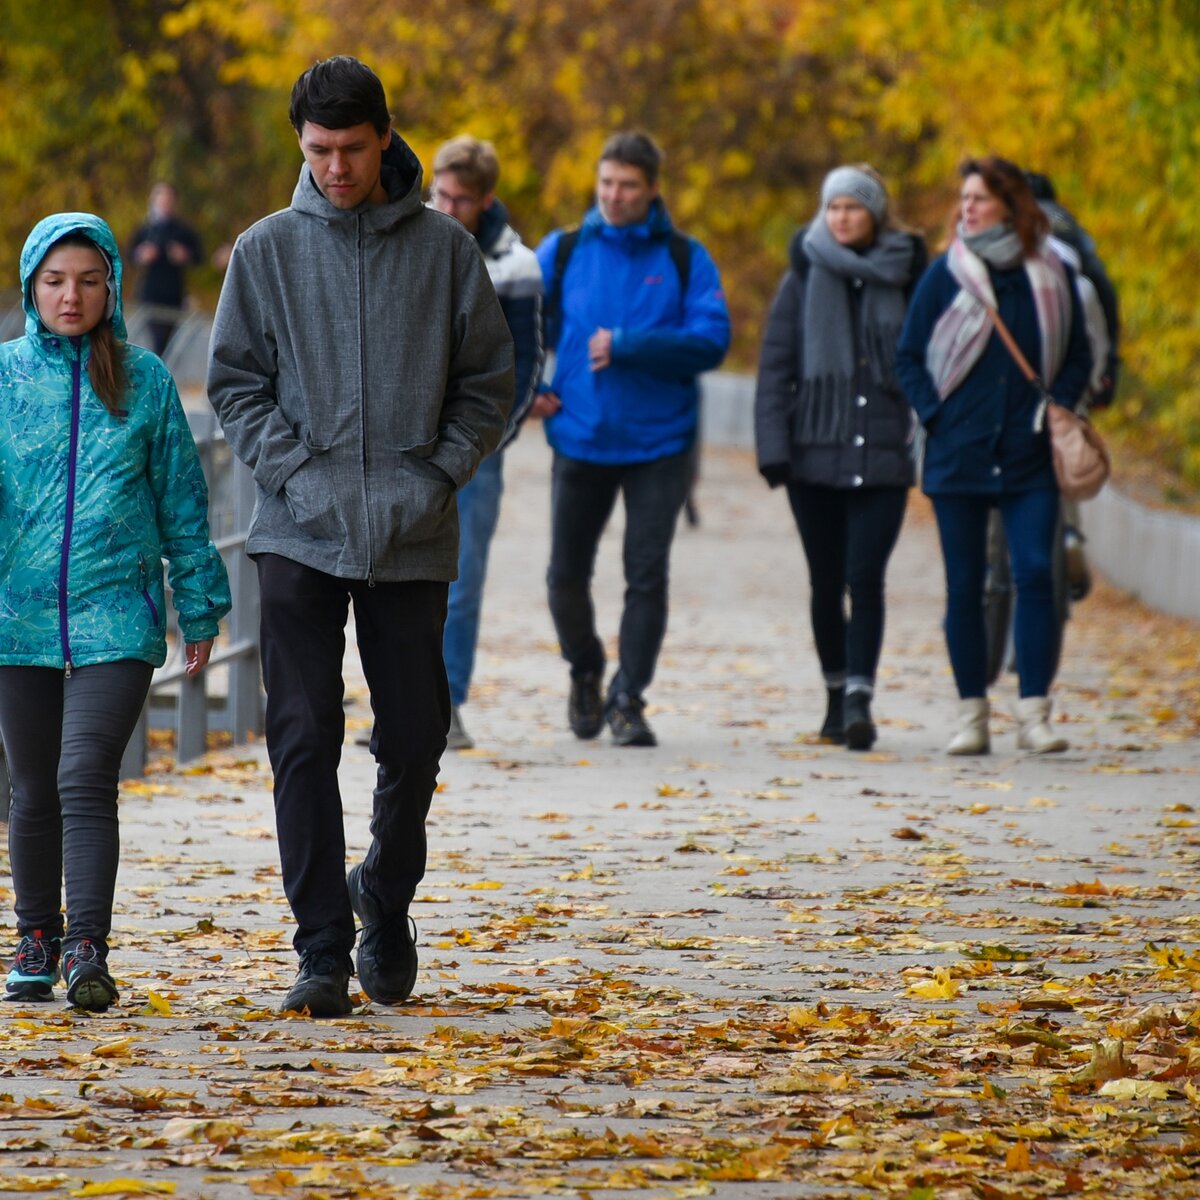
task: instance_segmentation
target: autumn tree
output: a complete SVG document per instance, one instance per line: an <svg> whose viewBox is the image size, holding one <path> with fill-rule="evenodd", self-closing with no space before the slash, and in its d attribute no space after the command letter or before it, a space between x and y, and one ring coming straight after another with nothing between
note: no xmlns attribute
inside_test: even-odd
<svg viewBox="0 0 1200 1200"><path fill-rule="evenodd" d="M590 202L596 155L609 131L634 125L653 131L667 151L664 193L675 221L711 246L723 271L735 323L734 365L753 366L763 313L784 267L789 239L813 213L822 174L839 162L869 160L887 176L902 215L926 229L936 250L946 232L957 186L956 165L968 153L997 152L1052 175L1062 199L1093 233L1121 292L1125 383L1114 421L1152 444L1200 483L1200 322L1193 296L1197 268L1200 5L1196 0L1065 0L1035 7L1017 0L900 0L851 6L832 0L342 0L135 0L76 6L50 0L36 8L2 0L6 35L0 54L0 154L6 197L0 212L0 249L12 266L28 226L54 207L96 207L125 235L139 219L150 178L164 174L178 182L187 211L214 244L288 201L300 161L286 115L289 86L307 65L334 52L355 53L376 67L388 90L397 126L426 164L438 142L464 129L494 140L502 152L502 192L528 241L580 218Z"/></svg>

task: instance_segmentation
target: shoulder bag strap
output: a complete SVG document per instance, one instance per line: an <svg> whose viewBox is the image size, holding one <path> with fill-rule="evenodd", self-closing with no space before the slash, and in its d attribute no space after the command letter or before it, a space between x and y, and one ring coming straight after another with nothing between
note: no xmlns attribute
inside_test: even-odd
<svg viewBox="0 0 1200 1200"><path fill-rule="evenodd" d="M1038 390L1040 401L1034 418L1033 427L1036 433L1041 431L1045 420L1046 407L1051 398L1042 380L1033 369L1019 347L997 310L991 306L984 304L985 309L996 331L1024 376Z"/></svg>

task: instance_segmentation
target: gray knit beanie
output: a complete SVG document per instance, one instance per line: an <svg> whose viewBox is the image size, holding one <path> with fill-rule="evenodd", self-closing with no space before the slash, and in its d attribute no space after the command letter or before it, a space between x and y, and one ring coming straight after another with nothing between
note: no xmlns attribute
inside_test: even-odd
<svg viewBox="0 0 1200 1200"><path fill-rule="evenodd" d="M887 213L887 195L882 185L870 175L856 167L842 166L831 171L824 180L821 192L821 211L825 210L834 198L846 196L861 204L871 213L877 225L882 224Z"/></svg>

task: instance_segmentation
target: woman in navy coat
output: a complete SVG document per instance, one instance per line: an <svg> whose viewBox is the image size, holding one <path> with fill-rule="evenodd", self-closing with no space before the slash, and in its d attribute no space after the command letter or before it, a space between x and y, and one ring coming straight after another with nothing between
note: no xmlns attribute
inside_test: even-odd
<svg viewBox="0 0 1200 1200"><path fill-rule="evenodd" d="M1092 358L1071 272L1045 244L1049 226L1020 169L1008 161L990 156L963 164L959 219L948 253L933 262L919 284L908 311L897 354L897 374L907 398L927 431L922 487L934 504L947 578L946 639L960 700L959 721L947 749L950 754L980 754L990 750L983 604L988 516L994 506L1000 511L1010 549L1017 596L1014 636L1019 681L1018 748L1035 753L1062 751L1068 743L1051 729L1049 697L1059 634L1053 603L1052 558L1059 502L1040 390L1027 380L994 328L988 308L998 313L1055 402L1073 408L1086 388Z"/></svg>

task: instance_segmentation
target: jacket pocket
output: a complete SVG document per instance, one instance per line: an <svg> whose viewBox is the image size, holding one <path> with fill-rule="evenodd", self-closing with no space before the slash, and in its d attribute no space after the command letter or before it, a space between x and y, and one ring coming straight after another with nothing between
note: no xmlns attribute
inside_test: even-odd
<svg viewBox="0 0 1200 1200"><path fill-rule="evenodd" d="M336 493L326 461L322 455L316 455L305 462L286 480L283 489L283 498L293 521L297 528L308 536L321 540L340 540L344 534L337 507Z"/></svg>
<svg viewBox="0 0 1200 1200"><path fill-rule="evenodd" d="M394 547L416 543L443 533L456 508L455 489L445 472L426 460L419 452L401 452L398 456L395 489L390 499L386 514L389 544Z"/></svg>

